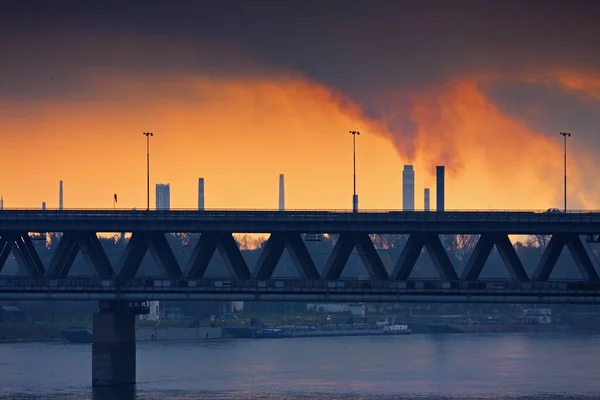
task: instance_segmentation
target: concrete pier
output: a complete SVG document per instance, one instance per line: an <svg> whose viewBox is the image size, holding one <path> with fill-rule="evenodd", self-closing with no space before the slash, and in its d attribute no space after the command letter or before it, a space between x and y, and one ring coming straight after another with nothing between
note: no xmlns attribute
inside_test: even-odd
<svg viewBox="0 0 600 400"><path fill-rule="evenodd" d="M135 330L135 313L129 309L127 302L100 302L100 311L94 314L93 321L92 372L92 387L127 385L134 385L136 380L136 353Z"/></svg>

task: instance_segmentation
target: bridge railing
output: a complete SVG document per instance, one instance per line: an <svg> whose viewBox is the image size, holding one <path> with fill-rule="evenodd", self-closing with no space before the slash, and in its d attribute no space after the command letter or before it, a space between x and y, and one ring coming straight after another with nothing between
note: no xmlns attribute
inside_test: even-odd
<svg viewBox="0 0 600 400"><path fill-rule="evenodd" d="M17 292L42 291L72 291L76 292L99 291L110 291L143 292L154 291L161 292L170 291L187 292L194 291L217 292L226 291L245 292L275 291L296 292L324 291L331 292L359 291L370 292L384 291L403 292L451 291L465 291L481 293L544 291L567 292L574 291L595 292L600 291L600 283L577 281L520 282L498 279L471 281L447 281L431 279L413 279L406 281L384 281L360 278L342 279L334 281L315 280L294 278L274 278L267 280L236 280L228 277L204 279L167 279L159 277L143 277L125 280L81 277L72 277L59 279L4 276L0 278L0 293L4 291Z"/></svg>
<svg viewBox="0 0 600 400"><path fill-rule="evenodd" d="M319 214L326 213L338 213L356 214L352 209L287 209L283 211L272 208L238 208L234 209L226 208L207 208L200 210L193 208L171 208L167 210L152 208L148 210L144 208L137 209L125 208L67 208L63 209L53 208L27 208L4 207L0 212L29 212L52 213L128 213L135 212L140 213L169 212L219 213L276 213L280 214L291 213L299 213L306 214L315 213ZM481 213L533 213L562 214L600 213L600 210L584 209L571 209L566 212L560 211L552 211L545 209L513 209L509 208L505 209L446 209L440 213L470 213L470 212ZM360 209L357 214L381 213L439 213L435 210L416 209L409 211L391 208L393 209Z"/></svg>
<svg viewBox="0 0 600 400"><path fill-rule="evenodd" d="M5 209L0 211L0 221L105 221L109 220L120 221L236 221L249 222L253 221L268 222L287 221L308 222L312 221L325 222L404 222L469 222L473 221L506 222L595 222L600 216L600 212L587 210L571 211L567 213L554 213L537 210L456 210L441 212L429 211L361 210L358 214L347 210L290 210L286 211L264 210L167 210L110 210L88 209L48 210L24 209Z"/></svg>

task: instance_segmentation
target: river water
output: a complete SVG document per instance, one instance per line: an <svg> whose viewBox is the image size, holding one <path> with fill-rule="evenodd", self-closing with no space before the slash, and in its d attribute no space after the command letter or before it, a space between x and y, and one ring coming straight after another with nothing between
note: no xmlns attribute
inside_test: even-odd
<svg viewBox="0 0 600 400"><path fill-rule="evenodd" d="M153 342L137 343L137 387L131 391L91 390L91 345L52 343L0 344L0 399L56 400L61 399L157 399L172 400L195 399L247 399L251 400L384 399L593 399L600 398L600 336L568 333L542 334L477 334L417 335L394 337L367 337L254 340L220 340L212 342Z"/></svg>

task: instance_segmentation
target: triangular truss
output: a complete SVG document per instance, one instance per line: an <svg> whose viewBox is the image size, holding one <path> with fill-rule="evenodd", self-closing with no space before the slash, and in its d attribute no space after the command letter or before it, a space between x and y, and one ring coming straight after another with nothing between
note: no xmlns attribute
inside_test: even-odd
<svg viewBox="0 0 600 400"><path fill-rule="evenodd" d="M109 277L113 276L113 270L98 238L95 232L64 232L52 257L47 272L48 276L54 278L66 277L71 269L79 250L88 264L93 266L96 272L99 277Z"/></svg>
<svg viewBox="0 0 600 400"><path fill-rule="evenodd" d="M28 233L14 233L0 234L0 271L1 271L11 251L14 256L21 269L27 271L28 275L34 277L41 277L45 275L45 269Z"/></svg>
<svg viewBox="0 0 600 400"><path fill-rule="evenodd" d="M598 281L599 277L593 263L580 238L577 234L554 234L551 238L532 277L532 281L547 281L549 278L559 258L564 247L567 246L580 273L583 279L590 281Z"/></svg>
<svg viewBox="0 0 600 400"><path fill-rule="evenodd" d="M473 281L478 279L485 264L495 245L504 264L507 269L511 279L524 282L529 280L526 272L511 242L507 235L485 233L481 235L463 271L461 278L463 280Z"/></svg>
<svg viewBox="0 0 600 400"><path fill-rule="evenodd" d="M361 259L367 271L372 278L380 280L388 280L389 276L382 261L377 252L369 235L365 233L340 233L330 257L327 262L322 273L323 280L335 280L339 279L354 248L356 248Z"/></svg>
<svg viewBox="0 0 600 400"><path fill-rule="evenodd" d="M319 273L313 261L303 240L299 234L273 233L264 245L257 263L251 276L256 279L267 279L271 277L285 249L287 249L290 255L300 277L306 279L319 279Z"/></svg>
<svg viewBox="0 0 600 400"><path fill-rule="evenodd" d="M118 273L118 277L124 279L130 279L135 277L148 250L157 264L162 267L167 277L176 279L181 277L182 273L178 263L163 233L145 232L134 232L131 236L119 263Z"/></svg>
<svg viewBox="0 0 600 400"><path fill-rule="evenodd" d="M217 248L232 277L241 280L246 280L251 278L251 274L246 262L238 246L233 237L232 233L210 232L202 233L195 247L185 270L185 276L192 278L201 278L203 277Z"/></svg>
<svg viewBox="0 0 600 400"><path fill-rule="evenodd" d="M506 233L482 233L460 277L457 273L438 235L434 233L412 233L392 271L389 275L368 233L348 232L340 233L332 252L320 273L308 251L300 232L275 232L263 245L256 265L250 270L232 234L227 232L205 232L201 235L183 272L164 234L160 232L133 232L117 268L113 269L95 232L64 232L46 270L27 232L16 232L0 233L0 272L11 252L21 267L32 277L62 278L67 276L79 251L94 268L98 277L131 279L136 276L146 253L149 252L168 278L202 279L214 254L218 250L232 277L237 280L270 279L285 249L289 252L301 279L339 280L354 248L356 249L371 278L375 280L408 281L422 250L426 248L441 279L452 281L477 281L494 245L514 281L544 281L548 280L564 246L568 247L584 280L598 281L599 277L594 265L581 240L577 234L553 234L533 275L530 279Z"/></svg>
<svg viewBox="0 0 600 400"><path fill-rule="evenodd" d="M440 277L447 280L458 280L458 277L450 259L442 244L438 235L429 233L415 233L410 236L392 273L391 280L407 280L415 266L416 262L422 251L423 247L426 248Z"/></svg>

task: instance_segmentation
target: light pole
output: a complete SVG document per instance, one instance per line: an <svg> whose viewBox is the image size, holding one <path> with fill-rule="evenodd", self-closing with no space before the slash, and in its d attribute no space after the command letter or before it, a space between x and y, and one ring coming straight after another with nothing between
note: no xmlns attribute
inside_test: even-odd
<svg viewBox="0 0 600 400"><path fill-rule="evenodd" d="M353 136L353 212L356 213L358 212L358 196L356 192L356 136L360 135L360 132L356 131L349 131Z"/></svg>
<svg viewBox="0 0 600 400"><path fill-rule="evenodd" d="M566 214L567 210L567 137L572 137L571 133L565 132L560 132L560 133L564 138L564 211Z"/></svg>
<svg viewBox="0 0 600 400"><path fill-rule="evenodd" d="M153 136L153 133L149 132L144 132L143 135L145 135L147 139L147 168L147 210L151 209L150 208L150 182L149 163L150 159L149 154L149 137Z"/></svg>

